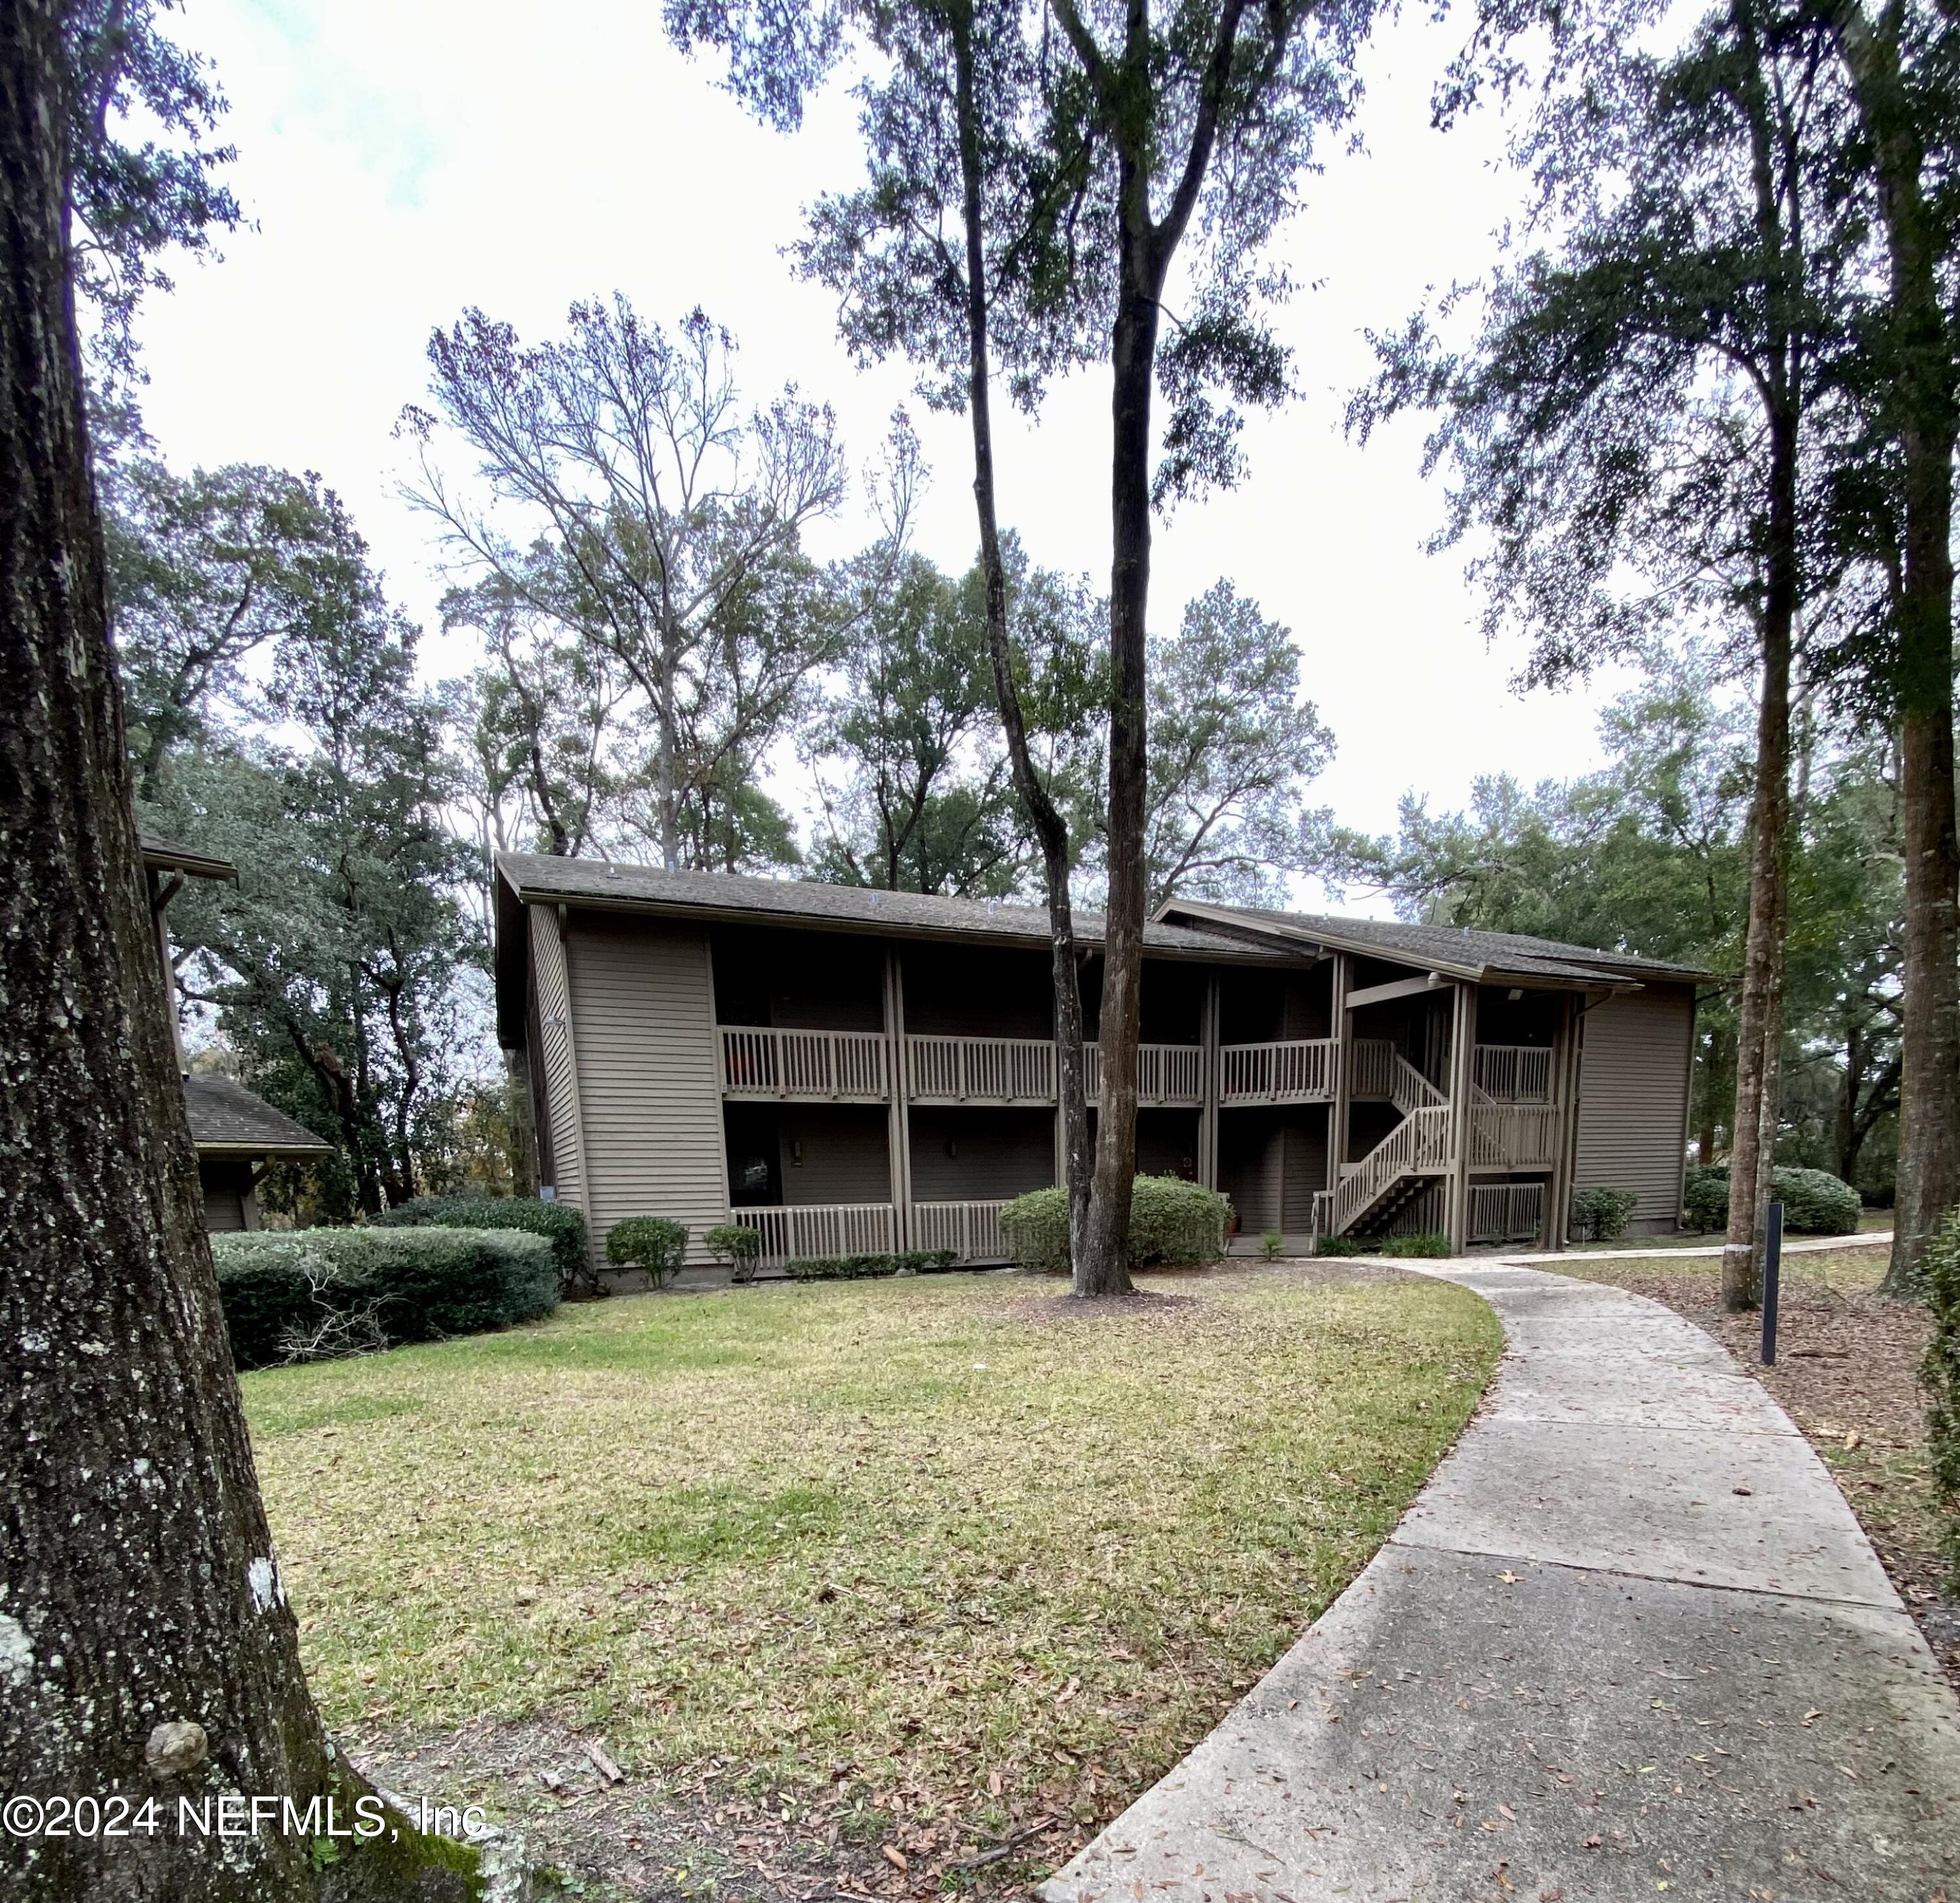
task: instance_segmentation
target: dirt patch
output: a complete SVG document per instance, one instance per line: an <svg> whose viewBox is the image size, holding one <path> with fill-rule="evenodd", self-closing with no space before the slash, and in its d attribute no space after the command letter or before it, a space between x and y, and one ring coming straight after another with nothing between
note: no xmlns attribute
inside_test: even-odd
<svg viewBox="0 0 1960 1903"><path fill-rule="evenodd" d="M1169 1320L1179 1312L1196 1309L1200 1305L1197 1296L1160 1288L1134 1289L1128 1295L1098 1300L1077 1300L1070 1295L1064 1278L1058 1277L1026 1279L1042 1289L1009 1304L1001 1312L1015 1320L1039 1324L1117 1323L1128 1320ZM1281 1279L1309 1286L1379 1280L1396 1273L1376 1265L1338 1259L1284 1258L1270 1262L1230 1258L1196 1269L1152 1267L1136 1272L1157 1281L1217 1287Z"/></svg>
<svg viewBox="0 0 1960 1903"><path fill-rule="evenodd" d="M877 1788L840 1762L824 1793L796 1798L749 1789L731 1763L682 1785L644 1779L613 1756L604 1739L545 1724L483 1721L450 1732L378 1731L347 1742L357 1764L371 1779L406 1798L453 1806L480 1803L500 1825L521 1835L534 1862L597 1903L630 1898L635 1903L695 1903L708 1896L753 1903L845 1903L932 1897L953 1886L998 1895L1024 1891L1076 1852L1098 1819L1075 1815L1082 1794L1059 1787L1040 1792L1032 1803L980 1794L968 1812L933 1800L918 1787Z"/></svg>
<svg viewBox="0 0 1960 1903"><path fill-rule="evenodd" d="M1723 1312L1714 1268L1690 1273L1663 1262L1574 1263L1567 1272L1606 1281L1664 1304L1722 1341L1742 1368L1764 1383L1824 1459L1949 1679L1960 1691L1960 1604L1949 1590L1937 1550L1940 1516L1931 1485L1923 1397L1917 1379L1931 1328L1923 1307L1882 1298L1873 1286L1884 1259L1874 1251L1868 1264L1849 1251L1786 1257L1779 1317L1777 1365L1762 1366L1761 1315Z"/></svg>

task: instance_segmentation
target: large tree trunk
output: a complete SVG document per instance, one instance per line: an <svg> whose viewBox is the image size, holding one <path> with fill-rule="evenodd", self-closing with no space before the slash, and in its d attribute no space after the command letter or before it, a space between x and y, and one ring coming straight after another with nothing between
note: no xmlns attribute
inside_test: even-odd
<svg viewBox="0 0 1960 1903"><path fill-rule="evenodd" d="M221 1315L146 902L108 637L103 546L86 457L65 242L67 84L59 0L11 0L0 12L0 207L5 247L0 327L0 1287L7 1318L0 1396L0 1790L42 1796L119 1794L135 1807L154 1796L164 1820L154 1833L0 1837L0 1889L41 1898L196 1899L462 1895L463 1879L431 1870L416 1888L421 1840L344 1853L324 1876L314 1871L309 1833L266 1830L221 1846L177 1828L176 1800L228 1793L338 1799L343 1825L366 1788L332 1752L311 1704L258 1491Z"/></svg>
<svg viewBox="0 0 1960 1903"><path fill-rule="evenodd" d="M1736 1082L1730 1163L1729 1217L1720 1273L1723 1305L1731 1311L1753 1309L1760 1300L1763 1242L1762 1221L1777 1126L1790 821L1790 670L1797 591L1796 557L1796 428L1794 416L1780 408L1771 416L1770 550L1762 626L1762 661L1755 782L1751 814L1751 885L1736 1057Z"/></svg>
<svg viewBox="0 0 1960 1903"><path fill-rule="evenodd" d="M1150 546L1151 406L1161 281L1141 169L1128 156L1122 161L1118 215L1122 237L1112 349L1112 568L1106 907L1102 996L1099 1026L1101 1084L1087 1248L1075 1266L1074 1293L1092 1296L1128 1292L1126 1247L1134 1184L1143 931L1147 920L1146 837L1147 751L1146 648Z"/></svg>
<svg viewBox="0 0 1960 1903"><path fill-rule="evenodd" d="M1035 767L1015 678L1007 620L1005 575L998 528L991 422L991 378L982 170L969 7L954 7L950 24L955 53L956 91L963 171L969 354L968 399L973 441L975 493L984 579L989 655L1014 783L1042 849L1051 933L1054 1028L1058 1059L1058 1093L1064 1178L1069 1198L1071 1264L1085 1260L1089 1228L1090 1171L1080 959L1073 920L1068 828Z"/></svg>
<svg viewBox="0 0 1960 1903"><path fill-rule="evenodd" d="M1953 350L1939 285L1939 225L1926 199L1926 142L1901 68L1897 14L1883 14L1876 31L1857 0L1837 0L1831 19L1866 136L1889 259L1890 403L1903 466L1904 525L1901 588L1897 606L1896 694L1899 721L1905 909L1898 1184L1894 1248L1883 1288L1895 1296L1917 1294L1921 1254L1960 1195L1960 839L1956 839L1952 626L1952 464L1957 429Z"/></svg>

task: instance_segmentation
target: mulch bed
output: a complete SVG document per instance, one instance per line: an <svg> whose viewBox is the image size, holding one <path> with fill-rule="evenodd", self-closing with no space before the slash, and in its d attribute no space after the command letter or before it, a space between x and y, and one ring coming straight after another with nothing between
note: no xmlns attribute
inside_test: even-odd
<svg viewBox="0 0 1960 1903"><path fill-rule="evenodd" d="M1930 1331L1925 1309L1863 1290L1841 1290L1805 1276L1803 1257L1788 1256L1779 1312L1778 1361L1773 1369L1761 1365L1761 1316L1726 1313L1717 1305L1716 1278L1630 1264L1610 1277L1615 1285L1663 1303L1721 1340L1745 1369L1763 1381L1825 1460L1951 1683L1960 1691L1960 1601L1952 1596L1935 1544L1939 1523L1928 1470L1924 1399L1917 1379Z"/></svg>

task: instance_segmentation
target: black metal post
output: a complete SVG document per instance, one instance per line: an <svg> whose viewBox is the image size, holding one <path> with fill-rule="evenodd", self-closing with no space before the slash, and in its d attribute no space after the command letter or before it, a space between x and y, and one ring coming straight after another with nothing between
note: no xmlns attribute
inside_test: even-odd
<svg viewBox="0 0 1960 1903"><path fill-rule="evenodd" d="M1761 1361L1764 1366L1774 1366L1776 1360L1780 1263L1783 1226L1784 1207L1780 1200L1772 1200L1768 1206L1763 1280Z"/></svg>

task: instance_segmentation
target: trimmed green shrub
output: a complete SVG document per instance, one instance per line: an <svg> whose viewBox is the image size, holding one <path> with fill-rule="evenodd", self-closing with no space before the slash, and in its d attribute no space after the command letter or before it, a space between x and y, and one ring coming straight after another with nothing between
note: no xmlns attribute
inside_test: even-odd
<svg viewBox="0 0 1960 1903"><path fill-rule="evenodd" d="M1934 1327L1920 1371L1920 1383L1929 1398L1928 1428L1933 1483L1946 1515L1942 1548L1955 1586L1960 1586L1960 1210L1953 1212L1922 1255L1920 1273Z"/></svg>
<svg viewBox="0 0 1960 1903"><path fill-rule="evenodd" d="M1268 1261L1279 1259L1284 1246L1284 1238L1282 1232L1274 1230L1264 1232L1261 1238L1262 1253Z"/></svg>
<svg viewBox="0 0 1960 1903"><path fill-rule="evenodd" d="M1134 1180L1126 1255L1131 1267L1192 1265L1216 1260L1224 1252L1225 1224L1231 1209L1228 1200L1217 1192L1179 1178L1139 1175ZM1024 1270L1046 1273L1065 1272L1069 1267L1068 1196L1065 1188L1054 1187L1025 1194L1004 1205L999 1218L1004 1242L1013 1261Z"/></svg>
<svg viewBox="0 0 1960 1903"><path fill-rule="evenodd" d="M1069 1265L1069 1209L1067 1189L1058 1186L1027 1192L1003 1205L998 1219L1003 1242L1011 1260L1023 1270L1038 1273L1066 1273Z"/></svg>
<svg viewBox="0 0 1960 1903"><path fill-rule="evenodd" d="M1728 1211L1729 1172L1726 1165L1691 1167L1687 1172L1684 1184L1683 1216L1686 1227L1697 1232L1721 1232L1726 1229Z"/></svg>
<svg viewBox="0 0 1960 1903"><path fill-rule="evenodd" d="M678 1270L684 1262L688 1235L685 1225L660 1216L624 1218L612 1226L606 1235L606 1261L617 1267L639 1268L647 1272L657 1287L669 1273Z"/></svg>
<svg viewBox="0 0 1960 1903"><path fill-rule="evenodd" d="M1777 1166L1771 1173L1772 1198L1783 1203L1786 1232L1809 1235L1854 1234L1860 1220L1863 1204L1857 1189L1826 1171L1791 1166ZM1703 1232L1726 1229L1730 1175L1726 1165L1691 1170L1684 1197L1684 1213L1690 1227Z"/></svg>
<svg viewBox="0 0 1960 1903"><path fill-rule="evenodd" d="M1376 1252L1382 1256L1395 1258L1446 1258L1451 1253L1449 1235L1440 1232L1421 1232L1385 1238Z"/></svg>
<svg viewBox="0 0 1960 1903"><path fill-rule="evenodd" d="M722 1224L709 1228L704 1232L703 1242L715 1262L731 1266L733 1281L743 1283L753 1280L763 1241L759 1230L740 1224Z"/></svg>
<svg viewBox="0 0 1960 1903"><path fill-rule="evenodd" d="M430 1226L482 1229L519 1229L544 1236L550 1243L563 1293L599 1293L598 1280L588 1248L586 1223L581 1211L565 1203L532 1197L469 1197L454 1195L418 1197L371 1219L375 1226Z"/></svg>
<svg viewBox="0 0 1960 1903"><path fill-rule="evenodd" d="M1611 1241L1624 1234L1639 1197L1635 1192L1600 1187L1575 1191L1570 1201L1570 1230L1573 1238L1583 1241Z"/></svg>
<svg viewBox="0 0 1960 1903"><path fill-rule="evenodd" d="M1138 1175L1134 1178L1130 1222L1126 1240L1126 1255L1131 1267L1196 1265L1217 1260L1224 1254L1226 1223L1230 1207L1226 1198L1217 1191L1177 1177Z"/></svg>
<svg viewBox="0 0 1960 1903"><path fill-rule="evenodd" d="M1354 1238L1344 1235L1329 1234L1316 1238L1314 1251L1316 1256L1333 1258L1357 1256L1368 1252L1367 1245Z"/></svg>
<svg viewBox="0 0 1960 1903"><path fill-rule="evenodd" d="M543 1237L509 1231L462 1230L438 1227L396 1234L371 1228L224 1234L212 1238L222 1306L235 1364L242 1369L288 1361L323 1359L382 1347L482 1332L547 1315L558 1305L560 1286L550 1245Z"/></svg>
<svg viewBox="0 0 1960 1903"><path fill-rule="evenodd" d="M950 1271L958 1266L957 1253L951 1249L791 1259L785 1267L790 1278L802 1281L873 1279Z"/></svg>

